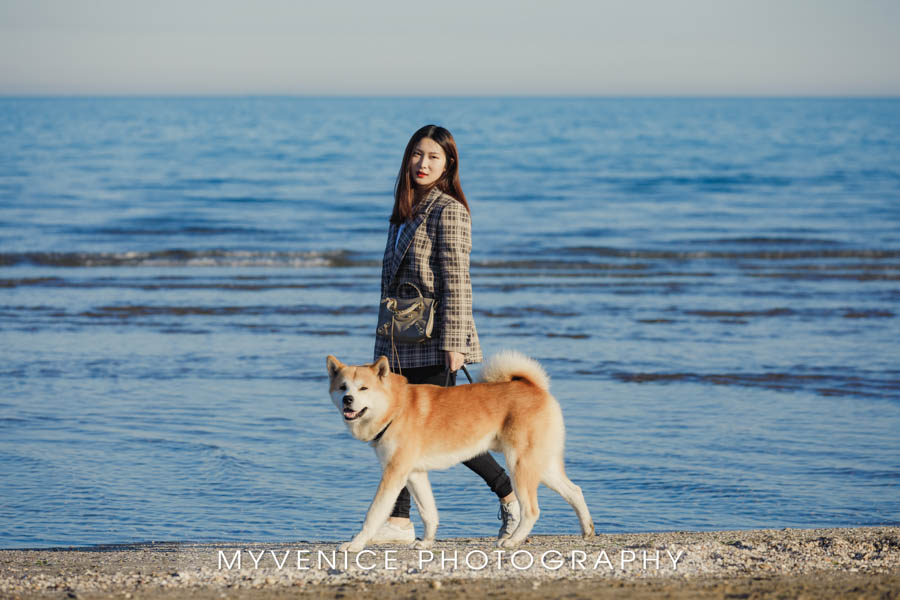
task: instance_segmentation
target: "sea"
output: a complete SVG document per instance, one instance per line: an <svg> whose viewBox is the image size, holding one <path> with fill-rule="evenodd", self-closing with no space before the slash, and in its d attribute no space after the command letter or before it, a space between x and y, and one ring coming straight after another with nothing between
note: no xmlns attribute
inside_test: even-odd
<svg viewBox="0 0 900 600"><path fill-rule="evenodd" d="M0 548L37 548L164 541L282 542L348 540L359 528L379 482L380 466L371 448L351 437L329 398L324 357L332 353L348 364L372 361L381 267L395 179L408 137L426 123L450 128L459 147L462 185L472 210L474 317L486 355L512 347L544 364L567 423L567 473L583 490L599 533L900 525L900 100L848 98L606 98L0 97ZM496 536L498 502L480 478L461 465L430 474L441 519L438 537ZM578 534L575 513L554 493L542 487L536 534Z"/></svg>

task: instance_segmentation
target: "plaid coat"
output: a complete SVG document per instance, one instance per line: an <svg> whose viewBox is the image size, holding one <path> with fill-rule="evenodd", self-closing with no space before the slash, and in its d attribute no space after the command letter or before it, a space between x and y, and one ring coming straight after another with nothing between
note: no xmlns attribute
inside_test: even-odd
<svg viewBox="0 0 900 600"><path fill-rule="evenodd" d="M435 326L432 338L420 344L396 344L396 355L393 354L390 339L376 334L374 358L384 355L403 368L445 365L445 351L455 351L464 354L466 364L481 362L482 354L472 314L472 292L470 275L471 227L470 217L465 207L452 197L435 188L419 204L413 217L406 224L395 247L399 226L392 223L389 228L383 263L381 283L381 299L389 296L416 297L416 291L409 286L400 287L405 281L417 285L424 296L436 299Z"/></svg>

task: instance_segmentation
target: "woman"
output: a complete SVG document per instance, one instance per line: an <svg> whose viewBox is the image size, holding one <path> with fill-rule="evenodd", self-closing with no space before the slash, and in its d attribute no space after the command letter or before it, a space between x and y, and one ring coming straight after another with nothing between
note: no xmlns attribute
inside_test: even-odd
<svg viewBox="0 0 900 600"><path fill-rule="evenodd" d="M448 130L435 125L428 125L416 131L407 144L395 186L395 200L383 262L381 289L382 300L389 296L412 297L417 293L404 283L412 283L427 297L436 298L435 330L430 340L416 344L394 344L388 336L376 336L375 357L388 356L393 370L402 374L413 384L455 385L456 371L466 363L481 362L482 355L472 313L472 297L469 264L471 245L471 229L468 205L460 185L458 154L454 139ZM486 453L463 463L480 475L501 501L500 517L502 524L498 538L508 537L518 524L519 508L508 476L490 454ZM398 498L391 516L371 541L377 543L415 541L415 533L409 517L410 495L405 487Z"/></svg>

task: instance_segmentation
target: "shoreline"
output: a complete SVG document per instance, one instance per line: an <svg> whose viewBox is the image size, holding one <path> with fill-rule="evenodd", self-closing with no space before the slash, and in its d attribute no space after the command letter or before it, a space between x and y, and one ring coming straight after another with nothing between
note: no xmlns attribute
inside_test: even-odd
<svg viewBox="0 0 900 600"><path fill-rule="evenodd" d="M569 594L573 597L719 597L746 594L762 597L806 594L812 597L862 597L884 593L900 595L900 527L844 528L604 534L585 540L578 536L532 536L529 542L514 550L497 549L492 538L459 538L438 540L428 552L391 545L377 545L358 553L339 553L337 543L307 542L262 544L206 543L160 543L24 550L0 550L0 596L14 598L173 598L177 597L208 598L234 597L275 598L300 595L311 598L399 595L455 597L486 595L490 589L529 598L546 598Z"/></svg>

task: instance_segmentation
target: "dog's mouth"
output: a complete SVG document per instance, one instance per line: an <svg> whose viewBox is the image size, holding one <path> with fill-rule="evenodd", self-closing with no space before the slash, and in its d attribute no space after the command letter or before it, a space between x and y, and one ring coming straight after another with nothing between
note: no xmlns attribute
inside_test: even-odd
<svg viewBox="0 0 900 600"><path fill-rule="evenodd" d="M365 407L358 411L354 411L348 408L343 408L343 416L346 421L351 421L355 420L359 418L366 412L368 407Z"/></svg>

